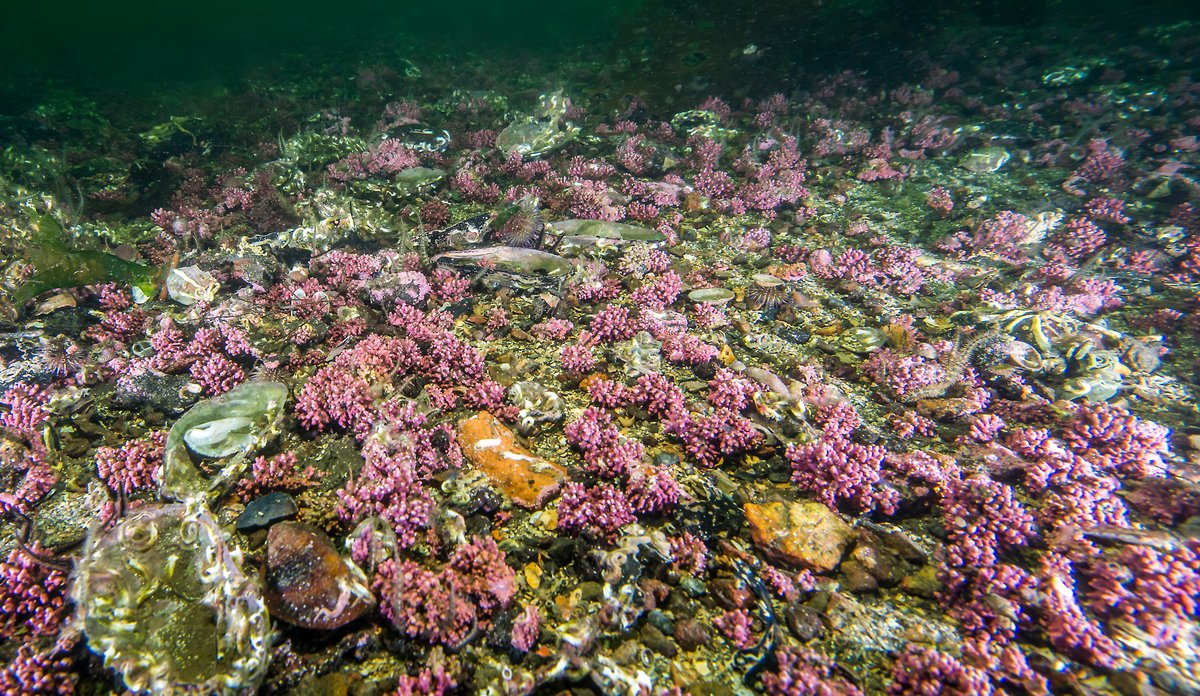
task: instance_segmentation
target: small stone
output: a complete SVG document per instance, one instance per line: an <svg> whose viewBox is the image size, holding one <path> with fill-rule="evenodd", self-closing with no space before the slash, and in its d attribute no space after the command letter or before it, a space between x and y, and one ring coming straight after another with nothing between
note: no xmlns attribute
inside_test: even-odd
<svg viewBox="0 0 1200 696"><path fill-rule="evenodd" d="M504 496L516 504L531 509L539 509L558 491L567 473L562 466L537 456L517 443L512 432L488 412L482 412L462 422L459 426L459 441L466 456L474 466L481 470Z"/></svg>
<svg viewBox="0 0 1200 696"><path fill-rule="evenodd" d="M661 452L654 456L654 462L656 466L665 467L669 467L679 463L680 459L679 455L671 452Z"/></svg>
<svg viewBox="0 0 1200 696"><path fill-rule="evenodd" d="M737 581L732 579L721 578L712 581L709 586L712 592L714 599L719 606L725 609L737 609L746 607L751 599L751 592Z"/></svg>
<svg viewBox="0 0 1200 696"><path fill-rule="evenodd" d="M879 589L879 582L865 569L861 563L855 560L848 560L841 564L841 571L845 577L845 588L850 591L858 593L873 592Z"/></svg>
<svg viewBox="0 0 1200 696"><path fill-rule="evenodd" d="M861 535L858 543L848 557L859 564L865 572L877 581L879 585L888 586L893 586L899 582L901 576L899 559L890 551L884 547L878 536L867 533Z"/></svg>
<svg viewBox="0 0 1200 696"><path fill-rule="evenodd" d="M653 626L666 635L673 635L675 630L675 624L665 612L655 609L647 613L647 623Z"/></svg>
<svg viewBox="0 0 1200 696"><path fill-rule="evenodd" d="M904 530L882 528L875 530L881 547L894 553L906 561L917 564L925 564L928 560L928 555Z"/></svg>
<svg viewBox="0 0 1200 696"><path fill-rule="evenodd" d="M641 642L644 646L657 653L669 658L673 658L678 654L678 646L673 642L659 629L648 623L641 628L639 637Z"/></svg>
<svg viewBox="0 0 1200 696"><path fill-rule="evenodd" d="M790 503L776 502L764 504L746 503L744 508L754 543L779 559L817 572L827 572L837 567L847 546L854 536L854 530L835 513L823 504L809 501L798 501Z"/></svg>
<svg viewBox="0 0 1200 696"><path fill-rule="evenodd" d="M357 566L341 557L325 534L309 525L293 522L280 522L272 527L268 536L264 599L271 616L303 628L330 630L343 626L363 616L374 608L375 600L365 576Z"/></svg>
<svg viewBox="0 0 1200 696"><path fill-rule="evenodd" d="M806 605L796 602L792 602L784 609L784 618L789 629L799 640L807 642L819 636L824 628L819 613Z"/></svg>
<svg viewBox="0 0 1200 696"><path fill-rule="evenodd" d="M900 589L906 593L914 596L926 598L933 598L937 591L941 588L941 584L938 580L935 565L926 565L915 573L906 576L901 580Z"/></svg>
<svg viewBox="0 0 1200 696"><path fill-rule="evenodd" d="M1006 150L1000 147L992 146L977 149L963 156L959 163L961 167L973 173L989 173L997 171L1001 168L1010 160L1011 156Z"/></svg>
<svg viewBox="0 0 1200 696"><path fill-rule="evenodd" d="M699 597L707 594L707 588L704 582L694 577L689 576L680 580L680 589L686 594L693 597Z"/></svg>
<svg viewBox="0 0 1200 696"><path fill-rule="evenodd" d="M699 647L708 643L710 639L710 634L703 624L691 619L685 619L676 623L674 636L681 649L687 652L694 651Z"/></svg>
<svg viewBox="0 0 1200 696"><path fill-rule="evenodd" d="M238 531L247 532L266 527L274 523L294 516L298 511L297 504L292 496L284 492L273 492L251 501L236 521L235 526Z"/></svg>

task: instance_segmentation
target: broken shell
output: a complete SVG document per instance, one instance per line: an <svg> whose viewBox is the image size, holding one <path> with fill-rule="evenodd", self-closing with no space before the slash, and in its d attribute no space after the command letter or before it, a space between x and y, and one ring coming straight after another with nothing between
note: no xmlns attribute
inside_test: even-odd
<svg viewBox="0 0 1200 696"><path fill-rule="evenodd" d="M191 428L182 434L184 441L192 452L208 458L219 458L228 456L247 448L254 439L253 423L249 418L237 416L214 420Z"/></svg>
<svg viewBox="0 0 1200 696"><path fill-rule="evenodd" d="M735 293L725 288L701 288L692 291L688 294L688 298L693 302L703 304L709 304L719 306L724 305L734 299Z"/></svg>
<svg viewBox="0 0 1200 696"><path fill-rule="evenodd" d="M51 296L37 304L34 310L33 314L39 316L49 314L59 309L76 307L77 303L74 296L69 293L62 292Z"/></svg>
<svg viewBox="0 0 1200 696"><path fill-rule="evenodd" d="M236 520L235 527L238 531L251 531L265 527L282 520L294 516L298 511L298 507L293 497L287 493L276 491L260 497L250 502Z"/></svg>
<svg viewBox="0 0 1200 696"><path fill-rule="evenodd" d="M877 329L869 327L852 327L840 335L839 342L842 347L853 352L862 354L872 352L881 348L887 343L887 337L883 332Z"/></svg>
<svg viewBox="0 0 1200 696"><path fill-rule="evenodd" d="M165 285L168 295L174 300L187 307L198 301L210 302L215 298L220 286L219 282L209 273L196 266L189 266L180 268L174 268L167 277Z"/></svg>
<svg viewBox="0 0 1200 696"><path fill-rule="evenodd" d="M245 469L246 456L267 444L278 432L288 394L288 388L280 382L246 382L220 396L197 403L178 420L168 433L159 492L163 497L176 500L187 500L221 491L238 479Z"/></svg>

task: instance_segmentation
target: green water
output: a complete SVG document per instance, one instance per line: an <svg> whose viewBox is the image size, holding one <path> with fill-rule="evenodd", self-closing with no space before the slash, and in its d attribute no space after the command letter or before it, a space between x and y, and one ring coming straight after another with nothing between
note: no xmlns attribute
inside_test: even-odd
<svg viewBox="0 0 1200 696"><path fill-rule="evenodd" d="M328 2L237 2L102 3L74 0L50 3L7 3L3 13L5 31L0 46L0 96L9 110L35 102L41 93L55 86L136 96L208 81L229 87L270 70L300 78L334 63L405 58L419 65L435 62L445 68L478 55L493 56L548 75L565 63L587 57L629 81L656 76L682 79L664 89L669 90L697 74L721 84L761 84L764 90L780 89L779 80L796 81L796 67L811 65L900 70L907 64L899 57L908 50L936 50L938 38L984 28L1058 24L1075 30L1082 24L1130 29L1200 15L1192 4L1167 0L1152 2L949 2L762 0L753 3L704 0L677 2L662 0L455 2L370 1ZM1037 55L1037 46L1022 46L996 47Z"/></svg>

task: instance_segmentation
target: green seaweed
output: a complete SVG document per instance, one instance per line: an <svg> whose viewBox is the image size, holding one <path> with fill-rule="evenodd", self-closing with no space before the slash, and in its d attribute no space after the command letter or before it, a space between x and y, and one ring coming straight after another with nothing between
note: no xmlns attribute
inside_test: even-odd
<svg viewBox="0 0 1200 696"><path fill-rule="evenodd" d="M106 282L116 282L131 285L149 297L158 291L170 269L170 263L160 267L145 265L123 259L107 252L92 250L69 250L64 243L64 231L60 223L48 214L42 214L34 219L36 231L26 257L35 269L33 275L16 290L13 299L19 305L44 292Z"/></svg>

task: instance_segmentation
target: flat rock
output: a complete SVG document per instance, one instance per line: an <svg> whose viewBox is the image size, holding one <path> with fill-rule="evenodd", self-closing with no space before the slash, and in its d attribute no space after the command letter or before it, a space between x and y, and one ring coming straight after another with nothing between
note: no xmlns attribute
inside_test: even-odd
<svg viewBox="0 0 1200 696"><path fill-rule="evenodd" d="M817 572L828 572L837 567L849 542L855 537L854 530L835 513L823 504L809 501L798 501L790 503L776 502L762 504L746 503L744 507L754 543L779 559Z"/></svg>
<svg viewBox="0 0 1200 696"><path fill-rule="evenodd" d="M512 502L525 508L538 509L557 493L567 473L564 467L534 454L517 443L513 433L488 412L482 412L460 423L458 430L460 446L470 462L487 476L493 486Z"/></svg>

